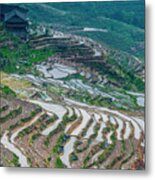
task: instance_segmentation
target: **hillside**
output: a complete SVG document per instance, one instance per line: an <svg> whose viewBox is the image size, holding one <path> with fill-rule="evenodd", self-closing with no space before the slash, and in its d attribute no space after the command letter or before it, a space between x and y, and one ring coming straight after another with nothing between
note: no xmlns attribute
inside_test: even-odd
<svg viewBox="0 0 155 180"><path fill-rule="evenodd" d="M29 9L29 15L30 19L34 22L43 23L50 23L53 28L57 29L62 31L89 37L99 42L104 45L107 45L108 47L127 52L140 58L141 61L144 61L144 1L134 1L130 2L129 1L125 2L119 2L115 3L111 2L91 2L87 3L83 2L74 4L75 3L60 3L32 4L28 4L24 5ZM88 28L95 28L96 31L89 29ZM83 30L85 27L87 30Z"/></svg>
<svg viewBox="0 0 155 180"><path fill-rule="evenodd" d="M1 77L0 92L1 99L0 116L0 147L2 156L0 158L0 165L14 167L74 168L123 169L140 170L145 168L145 121L144 117L145 101L144 89L145 83L144 48L144 29L143 8L144 4L137 1L135 2L120 2L116 3L112 6L111 2L74 3L26 4L20 4L20 6L24 6L29 9L29 41L24 41L5 30L4 25L0 22L0 73Z"/></svg>

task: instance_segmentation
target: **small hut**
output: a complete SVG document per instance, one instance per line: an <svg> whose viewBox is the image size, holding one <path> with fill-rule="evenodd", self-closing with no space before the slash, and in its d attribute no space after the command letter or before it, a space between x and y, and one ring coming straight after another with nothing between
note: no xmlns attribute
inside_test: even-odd
<svg viewBox="0 0 155 180"><path fill-rule="evenodd" d="M18 5L12 5L0 4L0 19L3 23L5 28L7 31L12 33L16 35L21 38L26 40L28 37L28 31L27 33L28 28L27 13L28 12L25 8L17 6Z"/></svg>

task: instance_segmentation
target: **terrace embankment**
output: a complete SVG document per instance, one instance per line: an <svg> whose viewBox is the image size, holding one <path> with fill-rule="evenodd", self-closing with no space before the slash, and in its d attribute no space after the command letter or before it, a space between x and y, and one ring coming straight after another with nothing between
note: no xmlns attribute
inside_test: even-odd
<svg viewBox="0 0 155 180"><path fill-rule="evenodd" d="M48 103L38 100L31 100L31 103L21 101L14 98L4 98L5 96L2 97L3 105L1 112L2 116L1 121L2 130L1 135L1 144L4 149L2 153L6 152L10 154L16 154L18 164L23 167L29 166L38 167L55 167L60 168L64 167L73 168L90 168L113 169L139 169L144 168L144 149L143 145L144 141L144 128L143 130L144 121L140 117L134 116L130 117L117 111L113 111L107 108L96 107L82 104L72 101L69 103L65 99L63 104L66 103L66 105L60 105L59 109L63 108L59 114L58 111L58 105L48 102ZM11 115L11 119L7 118ZM1 159L7 163L5 159Z"/></svg>
<svg viewBox="0 0 155 180"><path fill-rule="evenodd" d="M96 79L99 81L119 87L126 83L124 80L130 76L134 74L138 79L140 78L143 82L144 71L144 67L141 61L137 58L124 53L121 53L115 50L110 49L105 46L103 46L96 42L88 38L67 34L63 34L61 33L56 36L49 35L45 35L33 37L30 41L30 44L33 48L38 49L51 48L55 50L55 56L49 57L44 65L53 64L54 62L58 62L64 64L69 65L71 64L77 67L79 67L79 71L81 71L81 65L84 65L84 67L88 67L86 71L92 73L89 73L93 76L89 79ZM113 78L115 76L118 78L116 83ZM48 68L50 69L50 65Z"/></svg>
<svg viewBox="0 0 155 180"><path fill-rule="evenodd" d="M134 94L123 86L126 81L130 85L130 73L128 73L117 64L111 62L109 58L108 50L90 39L71 35L65 36L53 36L45 35L31 38L30 43L31 48L38 50L54 48L55 54L50 55L34 66L37 70L36 74L25 74L20 76L16 74L9 75L3 74L2 79L3 86L0 90L2 93L2 107L0 107L1 142L2 154L1 164L10 166L35 167L74 168L89 168L112 169L144 169L145 165L145 152L144 146L145 138L143 112L143 101L136 98L144 98L142 93ZM141 64L137 59L132 66L132 57L129 65L133 67L132 72L137 72L136 77L140 78ZM137 92L137 86L133 83L132 89ZM117 56L112 56L118 60Z"/></svg>

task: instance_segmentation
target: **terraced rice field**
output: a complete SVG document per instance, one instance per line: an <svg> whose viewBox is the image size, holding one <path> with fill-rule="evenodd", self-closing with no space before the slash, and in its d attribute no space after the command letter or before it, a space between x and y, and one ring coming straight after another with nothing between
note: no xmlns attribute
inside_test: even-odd
<svg viewBox="0 0 155 180"><path fill-rule="evenodd" d="M30 102L25 102L12 97L8 98L3 95L2 102L0 123L1 127L1 141L2 157L1 162L11 166L32 167L79 168L90 168L113 169L140 169L144 168L144 121L142 117L132 116L132 117L117 111L99 107L91 106L73 101L66 98L63 103L55 104L48 102L49 103L39 100L27 100ZM4 158L6 153L8 159Z"/></svg>
<svg viewBox="0 0 155 180"><path fill-rule="evenodd" d="M55 47L56 51L56 55L49 57L36 65L33 70L32 74L22 74L24 75L2 73L2 85L10 88L10 90L14 96L8 93L1 92L0 123L1 130L0 136L1 159L0 164L4 166L39 167L60 168L84 168L107 169L145 169L145 149L144 145L145 141L144 100L144 94L129 92L121 85L128 80L125 78L123 82L124 75L120 78L118 82L111 79L109 75L113 73L117 75L117 70L114 66L107 63L104 58L107 54L106 50L99 44L87 38L75 36L63 37L55 37L43 35L45 36L32 38L30 42L31 47L36 50ZM134 67L141 67L139 62L135 62ZM104 73L100 71L100 66L104 67ZM93 69L97 61L99 65ZM134 59L129 63L132 65ZM87 32L91 29L85 29Z"/></svg>

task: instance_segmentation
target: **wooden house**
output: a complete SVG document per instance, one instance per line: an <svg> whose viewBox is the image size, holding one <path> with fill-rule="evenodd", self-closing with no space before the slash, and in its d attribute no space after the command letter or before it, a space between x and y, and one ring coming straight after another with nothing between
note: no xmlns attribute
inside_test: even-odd
<svg viewBox="0 0 155 180"><path fill-rule="evenodd" d="M10 5L0 4L0 19L3 23L5 28L7 31L12 33L23 39L27 39L28 35L28 31L27 33L28 27L27 14L27 10L24 8L20 7L16 5Z"/></svg>

